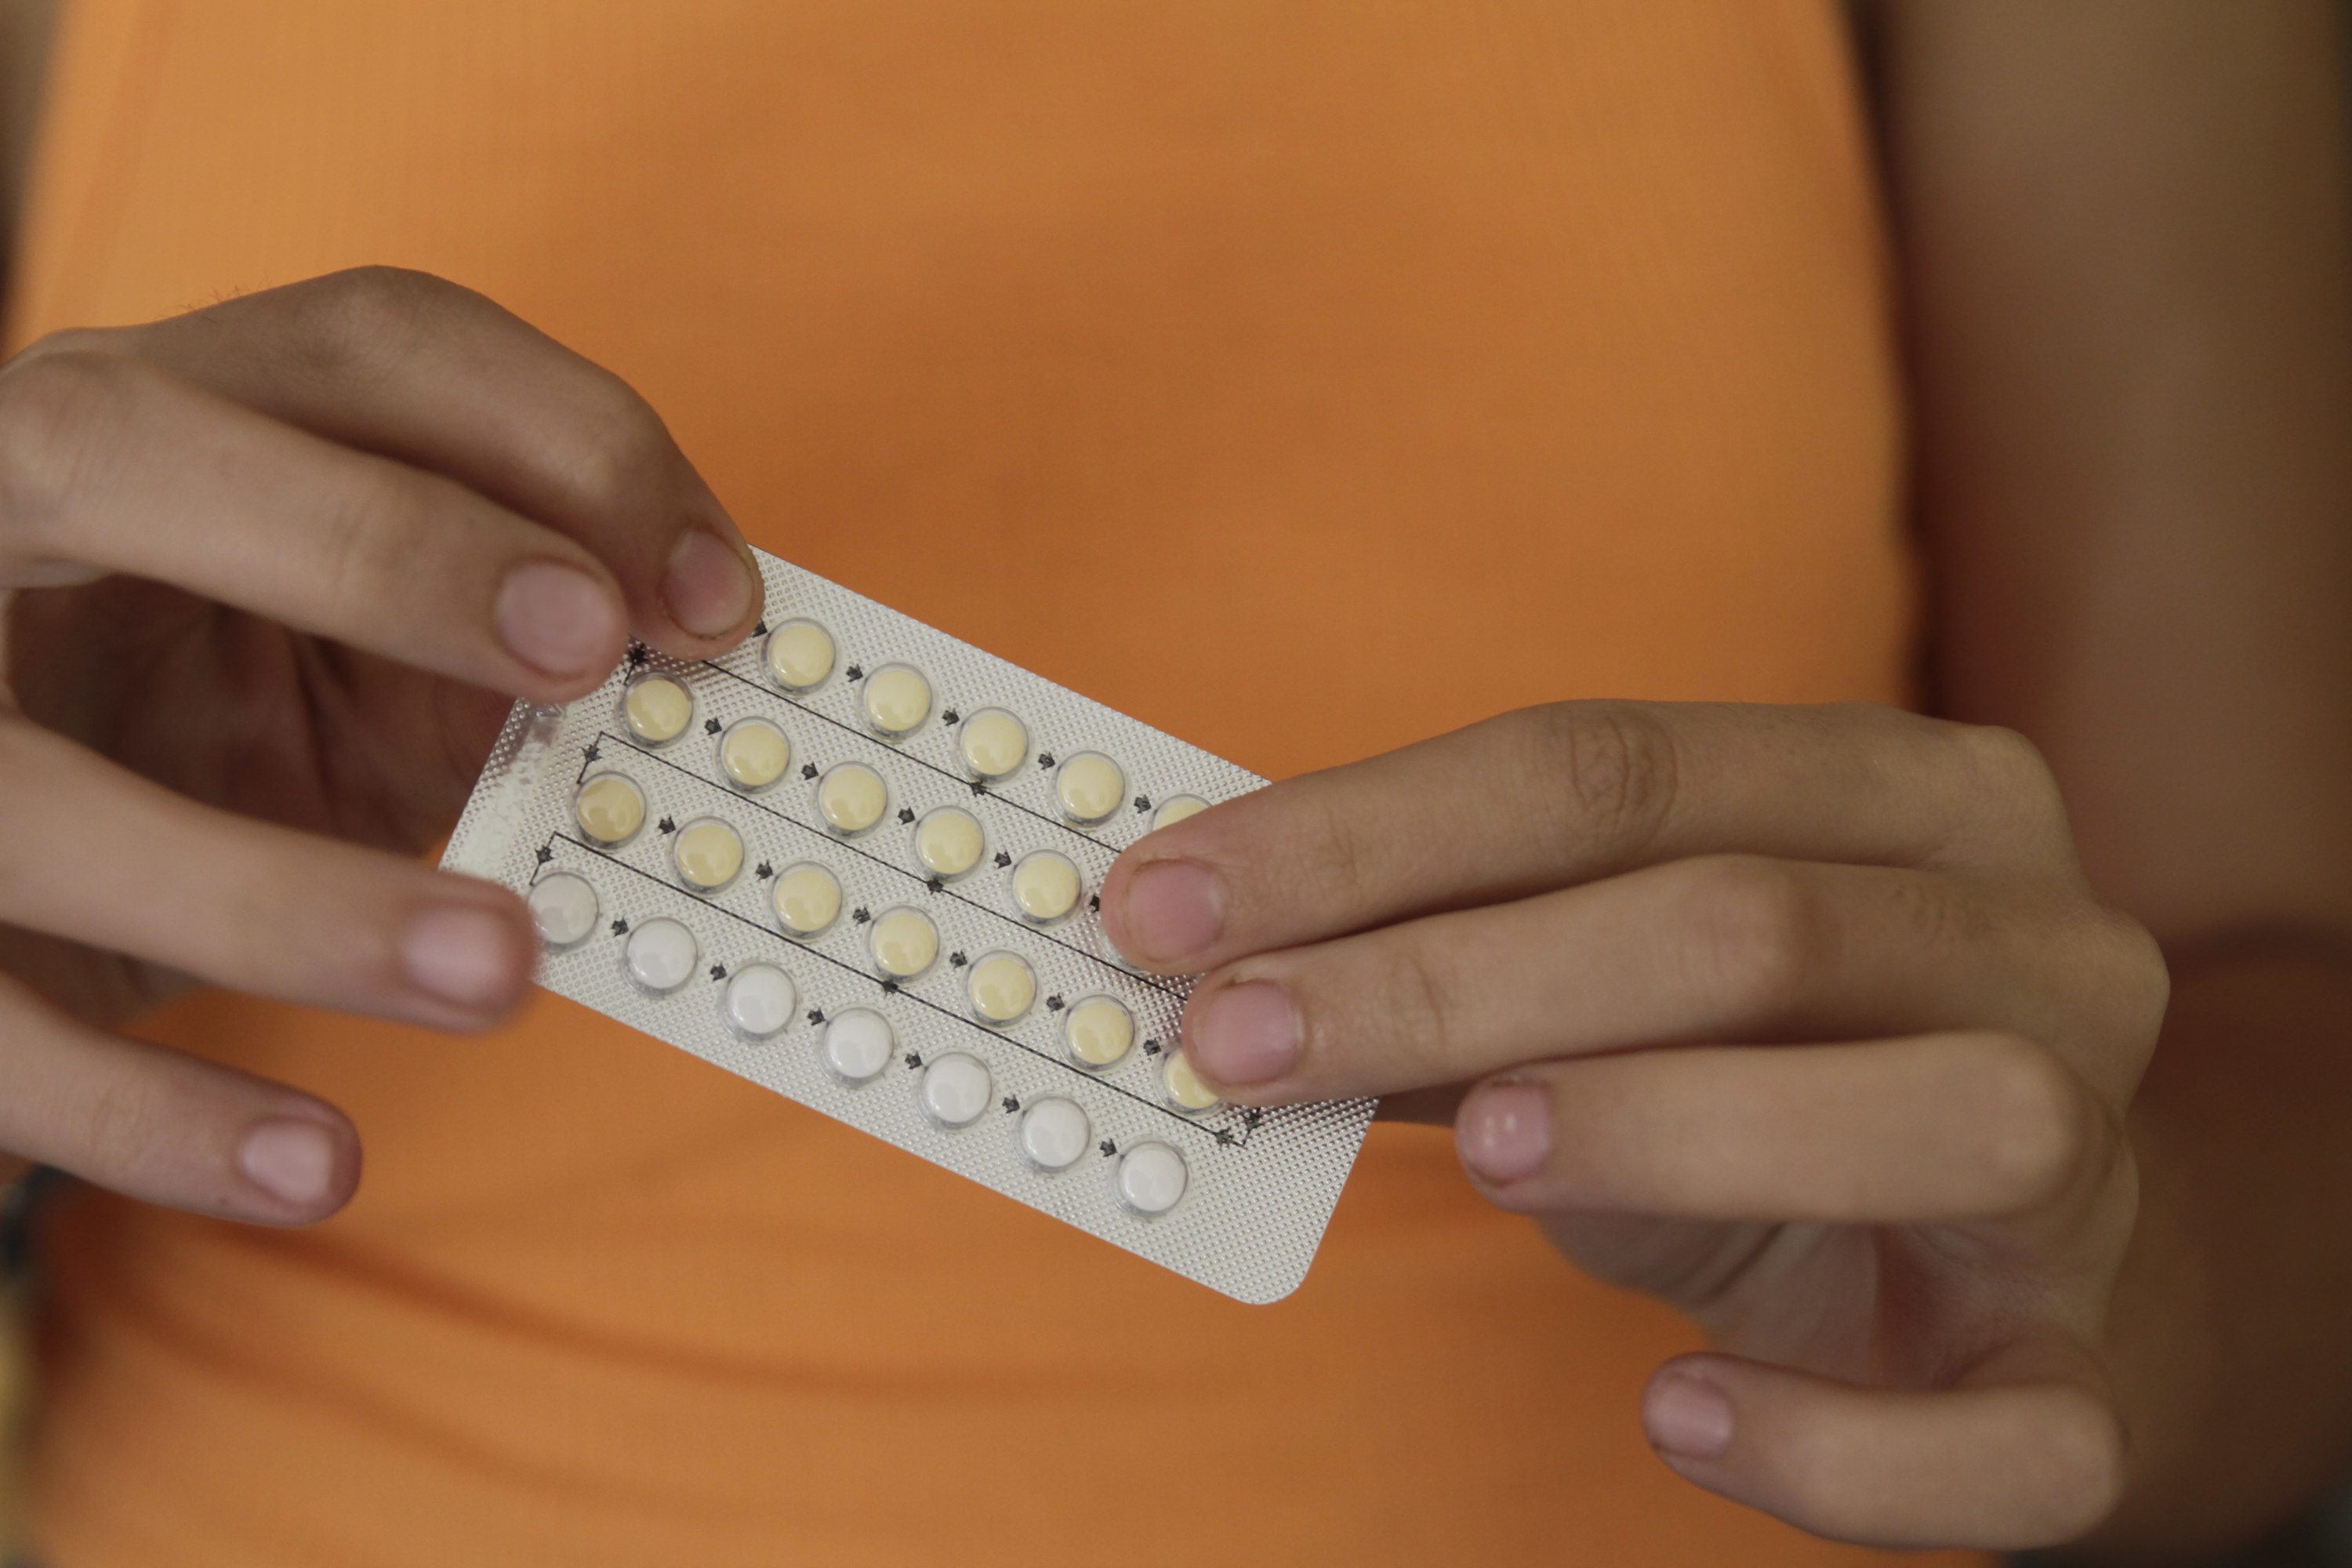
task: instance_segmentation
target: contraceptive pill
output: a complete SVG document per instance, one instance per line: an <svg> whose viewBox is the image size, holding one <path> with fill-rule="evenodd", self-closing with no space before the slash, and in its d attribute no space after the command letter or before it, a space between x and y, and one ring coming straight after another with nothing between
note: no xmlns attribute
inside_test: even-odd
<svg viewBox="0 0 2352 1568"><path fill-rule="evenodd" d="M668 676L645 676L628 686L622 706L626 722L637 739L650 745L664 745L682 735L692 719L693 702L684 685Z"/></svg>
<svg viewBox="0 0 2352 1568"><path fill-rule="evenodd" d="M709 660L682 660L637 646L598 691L568 705L518 704L451 839L444 864L523 891L541 938L542 982L553 991L1243 1301L1271 1301L1293 1289L1307 1268L1371 1116L1368 1100L1254 1109L1223 1101L1192 1071L1178 1032L1191 981L1137 972L1108 943L1097 897L1114 858L1145 835L1257 786L1244 771L787 563L761 554L765 599L754 639Z"/></svg>

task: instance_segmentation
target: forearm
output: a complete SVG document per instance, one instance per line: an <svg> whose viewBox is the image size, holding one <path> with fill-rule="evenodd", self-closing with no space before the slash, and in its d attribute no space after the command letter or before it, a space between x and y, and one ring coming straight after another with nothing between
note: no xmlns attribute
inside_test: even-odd
<svg viewBox="0 0 2352 1568"><path fill-rule="evenodd" d="M2132 1120L2142 1166L2142 1213L2110 1317L2110 1347L2132 1445L2127 1499L2085 1555L2127 1561L2158 1560L2229 1545L2280 1522L2352 1472L2352 1342L2344 1313L2352 1295L2352 933L2275 931L2175 959L2173 1006Z"/></svg>

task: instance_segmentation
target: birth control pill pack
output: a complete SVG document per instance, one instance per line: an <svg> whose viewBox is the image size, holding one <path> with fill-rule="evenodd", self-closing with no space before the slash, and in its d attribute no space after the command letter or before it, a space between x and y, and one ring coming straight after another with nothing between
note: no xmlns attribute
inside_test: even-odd
<svg viewBox="0 0 2352 1568"><path fill-rule="evenodd" d="M1126 964L1100 931L1097 889L1118 853L1152 829L1259 786L1259 777L782 560L758 552L766 600L757 634L722 658L689 664L636 647L599 690L568 705L517 704L453 835L443 865L511 886L527 897L544 948L541 983L561 994L1245 1302L1279 1300L1302 1280L1375 1109L1368 1099L1258 1110L1223 1103L1190 1071L1178 1029L1189 982L1143 973Z"/></svg>

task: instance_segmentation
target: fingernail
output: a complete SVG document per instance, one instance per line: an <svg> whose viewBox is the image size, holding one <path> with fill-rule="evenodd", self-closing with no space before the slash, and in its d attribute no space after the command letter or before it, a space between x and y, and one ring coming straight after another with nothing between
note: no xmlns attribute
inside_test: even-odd
<svg viewBox="0 0 2352 1568"><path fill-rule="evenodd" d="M1662 1453L1679 1458L1706 1460L1718 1458L1727 1449L1733 1435L1734 1415L1729 1398L1716 1385L1686 1373L1670 1373L1655 1380L1643 1401L1643 1420L1650 1442Z"/></svg>
<svg viewBox="0 0 2352 1568"><path fill-rule="evenodd" d="M1549 1095L1542 1086L1520 1081L1481 1089L1465 1105L1457 1124L1457 1146L1461 1159L1473 1173L1488 1183L1501 1184L1524 1179L1539 1173L1549 1160L1551 1142Z"/></svg>
<svg viewBox="0 0 2352 1568"><path fill-rule="evenodd" d="M718 636L734 627L750 611L756 585L741 556L714 532L698 527L688 529L673 551L660 595L672 618L683 628L698 636Z"/></svg>
<svg viewBox="0 0 2352 1568"><path fill-rule="evenodd" d="M260 1121L247 1131L239 1148L238 1164L246 1177L272 1196L290 1205L310 1207L326 1201L331 1194L337 1160L336 1140L328 1128L313 1121L293 1118L277 1118Z"/></svg>
<svg viewBox="0 0 2352 1568"><path fill-rule="evenodd" d="M617 658L624 630L622 610L606 586L586 573L561 563L540 561L522 563L509 573L497 596L494 614L498 636L509 653L544 672L561 676L601 671Z"/></svg>
<svg viewBox="0 0 2352 1568"><path fill-rule="evenodd" d="M1222 990L1209 1000L1199 1017L1188 1025L1184 1041L1194 1064L1216 1080L1232 1085L1255 1085L1283 1077L1293 1068L1301 1050L1300 1028L1295 1007L1286 991L1270 982L1250 982Z"/></svg>
<svg viewBox="0 0 2352 1568"><path fill-rule="evenodd" d="M483 909L449 906L430 910L414 919L400 941L400 957L410 981L419 989L445 1002L471 1010L501 1006L512 999L522 980L514 935L509 924Z"/></svg>
<svg viewBox="0 0 2352 1568"><path fill-rule="evenodd" d="M1205 868L1191 861L1171 860L1148 864L1130 879L1119 911L1120 928L1131 957L1159 962L1177 961L1208 949L1221 935L1223 920L1217 879Z"/></svg>

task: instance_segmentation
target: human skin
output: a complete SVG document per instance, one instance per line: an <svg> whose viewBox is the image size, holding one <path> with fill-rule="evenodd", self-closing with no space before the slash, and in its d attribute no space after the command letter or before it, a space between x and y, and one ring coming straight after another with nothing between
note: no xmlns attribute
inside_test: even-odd
<svg viewBox="0 0 2352 1568"><path fill-rule="evenodd" d="M1873 710L1560 703L1265 790L1147 837L1105 881L1104 921L1130 956L1165 973L1202 973L1183 1023L1194 1068L1244 1103L1387 1093L1391 1114L1451 1117L1470 1180L1496 1205L1532 1215L1581 1268L1682 1306L1716 1347L1660 1369L1643 1406L1654 1446L1687 1479L1820 1532L1887 1545L2033 1546L2086 1537L2085 1552L2156 1561L2240 1541L2305 1501L2352 1461L2352 384L2338 40L2322 4L1909 0L1870 16L1912 339L1937 721ZM1460 812L1471 779L1503 808Z"/></svg>
<svg viewBox="0 0 2352 1568"><path fill-rule="evenodd" d="M1888 153L1914 331L1940 720L1879 710L1561 705L1269 790L1145 840L1104 889L1113 929L1160 968L1208 971L1189 1025L1196 1061L1239 1100L1394 1091L1399 1110L1457 1113L1466 1163L1494 1200L1534 1214L1580 1264L1690 1308L1722 1349L1663 1369L1644 1410L1667 1460L1696 1481L1821 1531L1881 1542L2025 1545L2103 1528L2118 1549L2228 1539L2293 1507L2352 1451L2352 1351L2340 1342L2352 1201L2340 1146L2352 1042L2352 647L2347 647L2346 258L2325 10L2315 3L1891 5L1877 20ZM648 409L622 385L470 293L414 275L370 270L261 294L152 326L48 338L0 372L0 562L15 713L0 714L0 787L21 807L0 833L0 960L25 982L0 989L0 1146L151 1200L270 1224L323 1218L357 1183L359 1142L341 1113L310 1097L110 1032L186 978L442 1026L488 1026L520 1000L532 942L513 897L405 859L447 825L510 695L562 700L600 681L629 633L689 658L733 643L755 614L740 538ZM1512 840L1428 828L1436 779L1486 756L1549 828ZM1297 1069L1244 1083L1216 1008L1273 979L1308 1045ZM1446 984L1471 938L1529 955L1499 984Z"/></svg>

